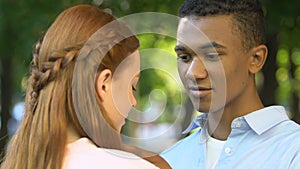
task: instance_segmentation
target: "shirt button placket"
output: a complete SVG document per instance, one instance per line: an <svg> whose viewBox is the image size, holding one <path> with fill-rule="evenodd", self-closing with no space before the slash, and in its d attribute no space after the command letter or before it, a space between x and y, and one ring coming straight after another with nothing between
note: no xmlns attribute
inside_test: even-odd
<svg viewBox="0 0 300 169"><path fill-rule="evenodd" d="M232 156L232 148L228 145L225 144L221 154L219 160L217 164L216 169L225 169L232 168L231 166L231 162L233 157Z"/></svg>
<svg viewBox="0 0 300 169"><path fill-rule="evenodd" d="M229 155L231 152L231 148L230 147L226 147L224 150L227 155Z"/></svg>

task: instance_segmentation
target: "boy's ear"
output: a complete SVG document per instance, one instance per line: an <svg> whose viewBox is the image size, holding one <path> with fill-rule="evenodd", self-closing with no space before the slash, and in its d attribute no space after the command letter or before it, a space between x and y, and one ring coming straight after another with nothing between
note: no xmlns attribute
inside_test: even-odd
<svg viewBox="0 0 300 169"><path fill-rule="evenodd" d="M254 74L260 71L265 63L266 59L267 59L268 51L267 47L264 45L260 45L252 49L250 55L251 53L250 59L249 72L252 74Z"/></svg>
<svg viewBox="0 0 300 169"><path fill-rule="evenodd" d="M107 69L104 69L104 70L100 72L96 80L96 91L100 99L100 101L104 101L102 100L109 94L109 90L111 90L112 77L112 73L111 70Z"/></svg>

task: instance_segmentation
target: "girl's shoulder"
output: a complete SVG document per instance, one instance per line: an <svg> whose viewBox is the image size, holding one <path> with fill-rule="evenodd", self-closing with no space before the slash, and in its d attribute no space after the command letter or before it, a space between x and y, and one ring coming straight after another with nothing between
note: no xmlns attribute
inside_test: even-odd
<svg viewBox="0 0 300 169"><path fill-rule="evenodd" d="M81 138L67 145L64 162L63 165L63 169L83 169L87 168L91 169L104 168L102 167L109 168L123 168L138 169L142 168L149 169L158 169L154 165L143 159L131 153L113 149L99 148L94 144L87 138Z"/></svg>

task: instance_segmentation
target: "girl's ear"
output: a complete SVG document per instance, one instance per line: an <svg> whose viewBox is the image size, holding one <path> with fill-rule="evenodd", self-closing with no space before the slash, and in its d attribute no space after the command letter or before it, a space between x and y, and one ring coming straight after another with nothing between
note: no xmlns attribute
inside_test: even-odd
<svg viewBox="0 0 300 169"><path fill-rule="evenodd" d="M100 72L96 80L96 91L100 99L100 101L104 101L103 100L109 93L111 89L112 78L112 74L111 70L107 69L104 69L104 70Z"/></svg>
<svg viewBox="0 0 300 169"><path fill-rule="evenodd" d="M250 63L249 67L249 71L251 74L255 74L260 71L265 63L266 59L267 59L268 51L267 47L264 45L259 45L251 50Z"/></svg>

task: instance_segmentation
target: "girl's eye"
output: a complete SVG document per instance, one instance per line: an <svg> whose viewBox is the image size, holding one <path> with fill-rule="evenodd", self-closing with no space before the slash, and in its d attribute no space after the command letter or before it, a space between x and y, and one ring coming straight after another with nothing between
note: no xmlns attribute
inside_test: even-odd
<svg viewBox="0 0 300 169"><path fill-rule="evenodd" d="M179 54L178 57L178 59L182 60L183 62L187 62L191 60L192 58L190 55L186 54Z"/></svg>
<svg viewBox="0 0 300 169"><path fill-rule="evenodd" d="M135 91L136 91L136 87L132 85L132 90Z"/></svg>
<svg viewBox="0 0 300 169"><path fill-rule="evenodd" d="M219 60L219 55L220 57L219 53L209 53L205 54L205 57L206 59L216 61L214 60Z"/></svg>

